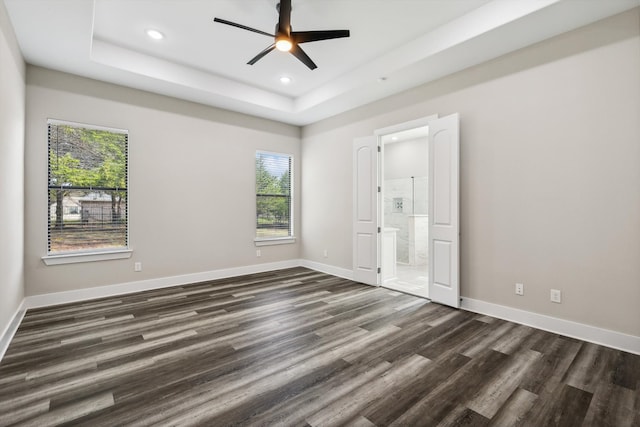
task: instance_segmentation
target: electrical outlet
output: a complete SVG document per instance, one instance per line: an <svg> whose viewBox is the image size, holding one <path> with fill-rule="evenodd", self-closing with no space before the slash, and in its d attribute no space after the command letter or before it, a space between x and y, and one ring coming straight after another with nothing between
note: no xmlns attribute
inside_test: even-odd
<svg viewBox="0 0 640 427"><path fill-rule="evenodd" d="M328 250L326 249L324 249L323 254L324 258L327 258L328 256Z"/></svg>
<svg viewBox="0 0 640 427"><path fill-rule="evenodd" d="M137 272L141 272L142 270L142 263L140 262L135 262L134 265L134 271Z"/></svg>
<svg viewBox="0 0 640 427"><path fill-rule="evenodd" d="M561 303L561 291L556 289L551 289L550 294L550 300L555 303Z"/></svg>
<svg viewBox="0 0 640 427"><path fill-rule="evenodd" d="M524 294L524 284L522 283L516 283L515 286L515 293L518 295L523 296Z"/></svg>
<svg viewBox="0 0 640 427"><path fill-rule="evenodd" d="M256 255L257 257L261 257L261 250L259 249L256 250Z"/></svg>

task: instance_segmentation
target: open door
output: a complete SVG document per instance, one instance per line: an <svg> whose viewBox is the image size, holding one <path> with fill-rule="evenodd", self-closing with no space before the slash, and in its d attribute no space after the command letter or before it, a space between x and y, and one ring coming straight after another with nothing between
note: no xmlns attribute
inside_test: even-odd
<svg viewBox="0 0 640 427"><path fill-rule="evenodd" d="M378 148L376 135L355 139L353 147L353 199L354 203L353 210L353 264L354 280L365 284L378 285L378 179Z"/></svg>
<svg viewBox="0 0 640 427"><path fill-rule="evenodd" d="M460 304L459 275L459 117L457 113L445 117L429 121L429 266L430 270L429 279L429 297L432 301L458 308Z"/></svg>

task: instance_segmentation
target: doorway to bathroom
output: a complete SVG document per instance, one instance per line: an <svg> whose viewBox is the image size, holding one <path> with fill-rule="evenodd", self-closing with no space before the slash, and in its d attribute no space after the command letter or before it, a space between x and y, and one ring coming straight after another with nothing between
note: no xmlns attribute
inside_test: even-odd
<svg viewBox="0 0 640 427"><path fill-rule="evenodd" d="M459 115L455 113L443 117L431 116L378 130L373 135L355 138L353 142L353 202L352 219L353 279L361 283L377 286L398 287L403 272L417 268L415 278L427 278L428 285L423 288L403 291L426 297L435 302L455 307L460 307L459 256ZM384 213L386 188L382 191L383 181L394 178L384 171L383 151L394 151L393 143L398 143L403 136L410 140L411 132L425 132L427 129L427 154L404 156L397 168L407 170L413 161L423 160L427 166L427 180L420 180L424 169L409 172L395 179L405 179L404 195L386 198L389 210L396 214L406 214L406 221L413 217L411 226L406 225L407 246L412 241L414 247L407 247L407 257L398 259L398 233L401 227L395 227L392 219L385 219ZM427 237L426 265L420 265L420 243L415 238L421 223L420 214L428 226ZM419 209L422 202L428 206L426 215ZM429 189L420 194L420 187L423 183ZM415 234L409 239L410 229Z"/></svg>
<svg viewBox="0 0 640 427"><path fill-rule="evenodd" d="M428 298L429 279L428 200L429 191L428 184L429 169L428 152L428 126L422 126L382 135L380 139L381 153L380 177L381 187L381 210L380 215L382 227L381 236L381 285L387 288L423 297Z"/></svg>

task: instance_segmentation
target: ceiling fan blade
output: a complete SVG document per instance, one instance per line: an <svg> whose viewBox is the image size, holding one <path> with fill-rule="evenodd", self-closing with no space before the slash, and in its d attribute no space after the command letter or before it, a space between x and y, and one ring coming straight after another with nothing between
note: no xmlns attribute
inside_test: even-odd
<svg viewBox="0 0 640 427"><path fill-rule="evenodd" d="M222 19L218 18L214 18L214 22L220 23L246 30L267 36L271 37L275 37L275 35L253 28L240 24Z"/></svg>
<svg viewBox="0 0 640 427"><path fill-rule="evenodd" d="M312 61L310 57L296 44L294 44L290 52L292 54L303 63L310 69L312 70L317 68L316 64Z"/></svg>
<svg viewBox="0 0 640 427"><path fill-rule="evenodd" d="M301 43L317 41L331 39L349 37L351 32L348 30L327 30L325 31L310 31L292 32L291 35L292 40L296 43Z"/></svg>
<svg viewBox="0 0 640 427"><path fill-rule="evenodd" d="M268 47L261 52L249 61L247 64L252 65L253 65L259 60L269 53L275 49L275 44L272 44L272 45Z"/></svg>

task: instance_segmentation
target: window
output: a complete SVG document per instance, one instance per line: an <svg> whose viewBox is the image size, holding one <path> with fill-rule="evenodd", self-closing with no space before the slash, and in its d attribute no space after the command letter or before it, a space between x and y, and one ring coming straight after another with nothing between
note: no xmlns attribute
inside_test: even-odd
<svg viewBox="0 0 640 427"><path fill-rule="evenodd" d="M84 252L94 253L108 250L128 248L128 211L127 206L128 136L127 131L49 120L48 129L48 255L54 255Z"/></svg>
<svg viewBox="0 0 640 427"><path fill-rule="evenodd" d="M256 241L265 240L287 239L293 237L293 220L292 185L291 180L293 159L291 155L261 152L256 152Z"/></svg>

